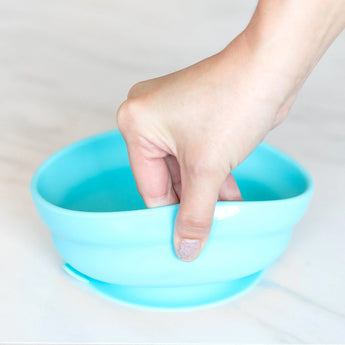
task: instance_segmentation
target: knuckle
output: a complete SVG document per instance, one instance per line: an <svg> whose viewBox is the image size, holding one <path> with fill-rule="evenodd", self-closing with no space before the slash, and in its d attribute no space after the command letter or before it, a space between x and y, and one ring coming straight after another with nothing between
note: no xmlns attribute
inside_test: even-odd
<svg viewBox="0 0 345 345"><path fill-rule="evenodd" d="M121 133L125 133L132 130L136 124L138 111L138 105L136 101L130 100L125 100L120 106L117 112L117 124L119 129Z"/></svg>
<svg viewBox="0 0 345 345"><path fill-rule="evenodd" d="M204 177L206 178L212 176L219 173L219 166L218 162L214 162L209 155L206 157L200 157L197 159L190 160L187 165L187 171L190 176L195 177Z"/></svg>
<svg viewBox="0 0 345 345"><path fill-rule="evenodd" d="M203 236L209 232L212 222L212 220L209 220L203 217L202 218L189 215L180 214L179 219L181 232L190 237L198 237Z"/></svg>
<svg viewBox="0 0 345 345"><path fill-rule="evenodd" d="M203 178L207 179L211 177L220 177L226 174L228 170L226 164L227 160L223 152L222 148L217 149L214 147L201 142L191 144L182 156L183 165L188 176L192 178Z"/></svg>
<svg viewBox="0 0 345 345"><path fill-rule="evenodd" d="M139 94L140 94L144 86L144 83L146 82L137 82L129 89L127 97L130 98L135 97Z"/></svg>

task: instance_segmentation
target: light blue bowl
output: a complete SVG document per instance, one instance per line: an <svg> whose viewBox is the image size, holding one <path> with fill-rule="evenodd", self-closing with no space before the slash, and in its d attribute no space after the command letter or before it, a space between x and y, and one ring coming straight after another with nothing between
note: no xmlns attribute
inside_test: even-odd
<svg viewBox="0 0 345 345"><path fill-rule="evenodd" d="M244 202L217 202L213 225L209 240L199 258L192 262L181 262L174 253L172 240L174 221L179 205L147 209L136 189L135 182L130 169L125 143L118 131L111 131L82 140L59 151L42 164L32 179L31 190L38 213L50 230L55 247L66 262L65 270L107 295L122 301L144 306L170 308L199 306L227 299L248 289L257 281L262 271L279 257L288 244L294 226L301 218L306 210L313 192L312 179L306 170L288 156L266 144L261 144L233 173L242 193Z"/></svg>

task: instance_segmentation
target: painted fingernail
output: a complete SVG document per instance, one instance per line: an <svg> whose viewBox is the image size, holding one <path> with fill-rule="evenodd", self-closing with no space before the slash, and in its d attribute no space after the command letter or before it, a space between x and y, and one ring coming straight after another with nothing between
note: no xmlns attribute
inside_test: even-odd
<svg viewBox="0 0 345 345"><path fill-rule="evenodd" d="M184 261L192 261L197 258L199 254L201 245L201 241L197 239L181 239L177 248L176 253L179 258Z"/></svg>

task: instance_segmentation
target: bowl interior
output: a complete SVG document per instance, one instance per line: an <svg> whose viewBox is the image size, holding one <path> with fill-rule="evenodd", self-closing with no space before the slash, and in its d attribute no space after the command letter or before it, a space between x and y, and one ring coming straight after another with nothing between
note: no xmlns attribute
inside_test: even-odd
<svg viewBox="0 0 345 345"><path fill-rule="evenodd" d="M145 205L136 188L135 182L129 164L125 142L118 131L112 131L86 139L69 146L55 154L42 165L35 177L37 192L43 199L56 206L72 210L92 212L109 212L144 209ZM308 187L308 176L304 169L297 163L282 153L266 144L261 144L245 161L232 172L240 188L244 201L255 201L276 200L290 198L304 193Z"/></svg>

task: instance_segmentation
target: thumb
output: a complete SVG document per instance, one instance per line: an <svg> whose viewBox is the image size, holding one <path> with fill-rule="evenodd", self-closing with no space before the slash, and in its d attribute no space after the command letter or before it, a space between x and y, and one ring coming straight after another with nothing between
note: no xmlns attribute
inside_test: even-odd
<svg viewBox="0 0 345 345"><path fill-rule="evenodd" d="M223 177L219 176L219 172L208 172L190 173L181 167L181 180L182 186L179 210L175 222L174 241L175 251L178 257L184 261L192 261L197 258L208 239L212 224L214 211Z"/></svg>

